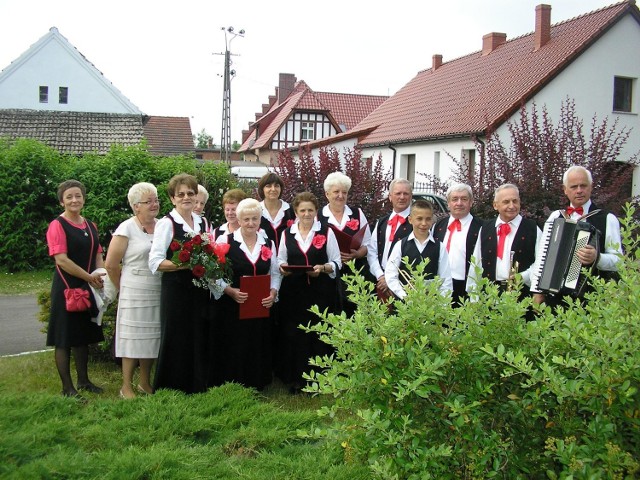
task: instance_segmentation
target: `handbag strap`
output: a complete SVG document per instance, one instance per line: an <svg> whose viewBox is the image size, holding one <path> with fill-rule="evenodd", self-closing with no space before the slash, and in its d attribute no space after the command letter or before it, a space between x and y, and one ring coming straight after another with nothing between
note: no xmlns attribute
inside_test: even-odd
<svg viewBox="0 0 640 480"><path fill-rule="evenodd" d="M93 254L94 243L94 239L93 232L89 224L88 220L84 219L88 231L88 235L91 239L91 243L89 259L88 264L86 271L89 272L91 265ZM56 262L56 267L61 277L67 288L71 288L70 287L57 263ZM57 221L61 222L58 216Z"/></svg>

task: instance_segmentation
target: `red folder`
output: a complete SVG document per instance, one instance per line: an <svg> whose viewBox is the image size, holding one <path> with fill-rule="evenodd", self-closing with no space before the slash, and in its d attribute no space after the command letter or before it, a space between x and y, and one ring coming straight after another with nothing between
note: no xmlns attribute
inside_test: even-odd
<svg viewBox="0 0 640 480"><path fill-rule="evenodd" d="M242 276L240 279L240 290L248 295L247 301L239 305L239 320L258 318L264 318L269 316L269 309L262 305L262 300L270 295L270 275L260 275L256 276Z"/></svg>
<svg viewBox="0 0 640 480"><path fill-rule="evenodd" d="M362 244L366 228L368 228L368 225L365 225L360 229L352 236L340 230L335 226L330 224L330 226L334 233L338 242L339 248L342 253L351 253L351 250L358 250Z"/></svg>

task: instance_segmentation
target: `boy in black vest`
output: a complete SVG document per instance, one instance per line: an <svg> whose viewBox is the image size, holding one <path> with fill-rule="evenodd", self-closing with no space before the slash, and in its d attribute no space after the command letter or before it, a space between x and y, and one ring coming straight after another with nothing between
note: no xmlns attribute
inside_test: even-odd
<svg viewBox="0 0 640 480"><path fill-rule="evenodd" d="M425 277L429 280L438 276L443 280L439 290L444 296L452 291L451 273L447 251L440 241L434 239L430 232L433 222L433 206L426 200L416 200L412 205L408 219L413 231L405 238L395 244L389 256L384 273L388 287L396 297L402 299L406 297L407 276L401 272L408 274L407 269L403 262L403 258L408 257L410 265L416 266L421 262L428 258L429 262L424 271Z"/></svg>

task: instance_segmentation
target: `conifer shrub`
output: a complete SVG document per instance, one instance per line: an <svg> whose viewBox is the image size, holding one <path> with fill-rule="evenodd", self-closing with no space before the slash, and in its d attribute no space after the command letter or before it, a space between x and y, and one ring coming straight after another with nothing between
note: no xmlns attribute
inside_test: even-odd
<svg viewBox="0 0 640 480"><path fill-rule="evenodd" d="M543 307L534 321L524 321L530 299L518 300L520 284L502 294L484 280L478 285L478 301L465 303L462 308L452 309L448 300L439 294L436 281L426 284L421 275L424 264L415 269L406 301L393 303L391 311L376 299L371 285L358 275L345 278L358 309L352 318L315 311L324 321L311 328L336 350L332 357L316 358L311 362L324 370L308 374L308 392L334 397L334 403L317 411L321 418L333 420L327 428L320 427L303 435L327 437L342 445L345 458L367 462L376 478L386 479L465 478L637 478L640 473L640 327L640 257L638 238L630 236L633 208L625 221L625 250L630 253L622 266L618 283L593 280L594 289L585 304L572 302L556 311Z"/></svg>

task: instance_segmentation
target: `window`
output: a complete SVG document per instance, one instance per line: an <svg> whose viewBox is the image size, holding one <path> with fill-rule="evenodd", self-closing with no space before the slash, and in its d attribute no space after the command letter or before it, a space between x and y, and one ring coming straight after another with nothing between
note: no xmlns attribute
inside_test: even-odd
<svg viewBox="0 0 640 480"><path fill-rule="evenodd" d="M614 87L613 106L613 110L617 112L632 112L632 92L633 80L630 78L618 77L614 77Z"/></svg>
<svg viewBox="0 0 640 480"><path fill-rule="evenodd" d="M433 175L434 177L439 179L440 175L440 151L436 151L435 153L434 151L433 170Z"/></svg>
<svg viewBox="0 0 640 480"><path fill-rule="evenodd" d="M462 158L463 164L467 169L468 177L472 179L475 174L476 163L475 162L475 156L476 152L475 149L462 149Z"/></svg>
<svg viewBox="0 0 640 480"><path fill-rule="evenodd" d="M39 89L39 102L42 103L48 103L48 86L40 86Z"/></svg>
<svg viewBox="0 0 640 480"><path fill-rule="evenodd" d="M67 104L68 102L68 87L59 87L59 103L62 104Z"/></svg>
<svg viewBox="0 0 640 480"><path fill-rule="evenodd" d="M315 123L311 122L302 122L301 125L301 140L314 140L315 138Z"/></svg>

